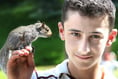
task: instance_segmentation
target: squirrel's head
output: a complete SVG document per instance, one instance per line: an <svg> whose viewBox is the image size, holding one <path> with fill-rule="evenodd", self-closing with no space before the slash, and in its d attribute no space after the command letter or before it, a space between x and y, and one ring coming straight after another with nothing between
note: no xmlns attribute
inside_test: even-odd
<svg viewBox="0 0 118 79"><path fill-rule="evenodd" d="M35 24L36 30L39 34L39 37L43 37L46 38L51 36L52 35L52 31L51 30L46 24L39 22Z"/></svg>

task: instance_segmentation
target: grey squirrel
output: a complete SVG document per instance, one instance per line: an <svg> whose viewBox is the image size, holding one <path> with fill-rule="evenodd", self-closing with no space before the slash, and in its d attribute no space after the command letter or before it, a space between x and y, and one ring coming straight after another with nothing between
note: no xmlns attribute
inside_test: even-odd
<svg viewBox="0 0 118 79"><path fill-rule="evenodd" d="M11 56L12 52L12 51L21 49L25 47L26 46L31 46L32 42L34 41L39 37L47 38L48 37L52 35L52 32L50 28L45 24L38 21L37 23L25 26L21 26L15 29L10 32L6 41L2 48L1 47L0 54L0 67L6 74L7 72L6 66L10 56Z"/></svg>

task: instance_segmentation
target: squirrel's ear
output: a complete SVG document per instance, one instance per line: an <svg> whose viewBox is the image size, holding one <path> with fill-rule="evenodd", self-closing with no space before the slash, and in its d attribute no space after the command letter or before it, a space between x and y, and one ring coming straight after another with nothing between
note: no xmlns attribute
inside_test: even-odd
<svg viewBox="0 0 118 79"><path fill-rule="evenodd" d="M64 28L61 22L58 22L59 35L60 35L61 40L65 40L64 35Z"/></svg>

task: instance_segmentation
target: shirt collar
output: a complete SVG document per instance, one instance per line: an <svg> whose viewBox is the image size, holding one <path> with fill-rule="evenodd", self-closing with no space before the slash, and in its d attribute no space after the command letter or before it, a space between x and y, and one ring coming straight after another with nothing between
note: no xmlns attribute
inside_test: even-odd
<svg viewBox="0 0 118 79"><path fill-rule="evenodd" d="M60 64L59 65L58 64L56 68L59 73L59 79L75 79L70 75L68 67L68 61L70 60L67 59L65 60Z"/></svg>

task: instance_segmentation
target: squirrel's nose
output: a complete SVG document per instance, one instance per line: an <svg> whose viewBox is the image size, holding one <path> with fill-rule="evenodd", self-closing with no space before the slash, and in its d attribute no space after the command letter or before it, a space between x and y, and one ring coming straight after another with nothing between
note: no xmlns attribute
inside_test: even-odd
<svg viewBox="0 0 118 79"><path fill-rule="evenodd" d="M49 38L52 34L51 30L48 30L47 35Z"/></svg>

